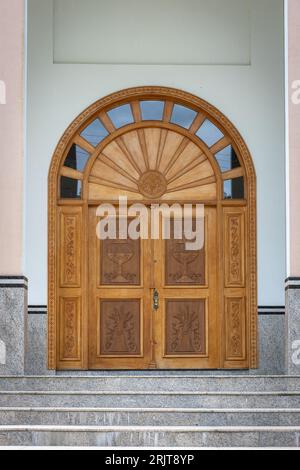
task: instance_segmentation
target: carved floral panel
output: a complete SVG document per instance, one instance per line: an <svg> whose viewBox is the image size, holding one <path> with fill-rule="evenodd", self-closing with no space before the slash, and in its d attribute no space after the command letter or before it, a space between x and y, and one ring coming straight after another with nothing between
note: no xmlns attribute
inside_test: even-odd
<svg viewBox="0 0 300 470"><path fill-rule="evenodd" d="M80 360L80 305L81 303L80 298L72 298L66 297L60 299L60 310L59 314L60 324L60 360Z"/></svg>
<svg viewBox="0 0 300 470"><path fill-rule="evenodd" d="M226 213L225 218L225 287L240 287L244 285L244 269L245 264L244 255L244 213Z"/></svg>
<svg viewBox="0 0 300 470"><path fill-rule="evenodd" d="M136 299L123 299L122 301L114 300L100 300L100 355L114 355L118 356L131 355L139 355L141 352L140 333L141 335L140 309L140 300Z"/></svg>
<svg viewBox="0 0 300 470"><path fill-rule="evenodd" d="M205 300L179 299L177 300L174 299L170 300L166 300L165 325L165 351L167 355L198 355L196 354L203 355L206 351L206 333L205 304Z"/></svg>
<svg viewBox="0 0 300 470"><path fill-rule="evenodd" d="M231 297L226 299L225 313L226 329L226 360L235 360L237 359L241 360L245 359L245 351L246 347L245 342L245 327L246 323L245 314L245 307L244 298L240 297Z"/></svg>
<svg viewBox="0 0 300 470"><path fill-rule="evenodd" d="M60 219L61 252L60 263L61 263L60 276L60 285L63 287L80 287L81 255L80 243L81 227L81 212L73 213L75 212L69 213L61 212Z"/></svg>

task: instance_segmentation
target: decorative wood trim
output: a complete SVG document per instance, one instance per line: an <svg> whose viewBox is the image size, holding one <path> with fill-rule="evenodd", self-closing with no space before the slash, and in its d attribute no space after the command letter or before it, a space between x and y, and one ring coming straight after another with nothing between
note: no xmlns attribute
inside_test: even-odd
<svg viewBox="0 0 300 470"><path fill-rule="evenodd" d="M105 112L109 107L134 100L145 99L163 99L167 101L164 112L164 120L169 121L173 106L172 99L180 104L188 106L198 110L206 116L223 131L224 135L228 136L239 158L245 173L245 198L247 202L246 222L247 232L247 302L249 314L249 365L252 369L257 367L257 278L256 245L256 178L254 166L247 145L233 124L215 107L203 100L193 95L177 89L162 87L139 87L123 90L101 99L90 106L73 121L60 140L54 152L49 171L48 184L48 305L49 312L48 319L48 365L49 369L55 369L57 364L55 340L56 336L57 272L57 214L58 178L66 150L74 140L77 134L81 132L86 123L99 116L108 131L114 133L106 138L94 151L94 155L111 140L124 133L124 129L116 131ZM220 174L216 163L214 169L219 182ZM219 198L221 198L220 184L218 181L219 193ZM195 141L197 137L190 135L191 140ZM84 203L87 204L86 196ZM86 171L90 168L88 164Z"/></svg>

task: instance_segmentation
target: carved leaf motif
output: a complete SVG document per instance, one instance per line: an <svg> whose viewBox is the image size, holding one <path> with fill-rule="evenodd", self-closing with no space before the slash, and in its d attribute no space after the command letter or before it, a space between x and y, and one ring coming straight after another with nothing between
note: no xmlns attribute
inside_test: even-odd
<svg viewBox="0 0 300 470"><path fill-rule="evenodd" d="M65 217L65 221L64 228L65 226L64 237L64 279L66 284L76 283L76 222L76 217L72 216Z"/></svg>
<svg viewBox="0 0 300 470"><path fill-rule="evenodd" d="M76 357L77 354L76 347L76 304L73 300L67 300L64 304L64 358L71 358Z"/></svg>
<svg viewBox="0 0 300 470"><path fill-rule="evenodd" d="M190 311L189 307L185 305L185 307L181 309L179 313L174 315L171 325L172 330L171 333L172 336L171 347L172 352L198 352L202 350L200 328L200 324L199 319L197 314L194 310Z"/></svg>
<svg viewBox="0 0 300 470"><path fill-rule="evenodd" d="M232 297L227 297L226 302L226 359L229 361L243 361L247 359L247 340L246 319L247 321L246 313L245 296L236 296Z"/></svg>
<svg viewBox="0 0 300 470"><path fill-rule="evenodd" d="M129 311L125 312L123 305L119 308L114 308L113 312L109 314L106 323L105 327L106 332L104 342L105 340L105 348L107 352L116 352L114 351L136 353L138 348L135 339L135 331L134 318L133 314Z"/></svg>
<svg viewBox="0 0 300 470"><path fill-rule="evenodd" d="M241 250L240 243L241 245L240 234L240 217L230 217L230 226L229 230L230 230L229 236L230 242L229 240L230 245L229 250L230 248L230 276L231 282L240 282L242 278L242 274L241 269L242 271L241 260Z"/></svg>
<svg viewBox="0 0 300 470"><path fill-rule="evenodd" d="M232 356L240 356L242 351L241 325L240 320L240 302L232 302L231 305L231 352Z"/></svg>

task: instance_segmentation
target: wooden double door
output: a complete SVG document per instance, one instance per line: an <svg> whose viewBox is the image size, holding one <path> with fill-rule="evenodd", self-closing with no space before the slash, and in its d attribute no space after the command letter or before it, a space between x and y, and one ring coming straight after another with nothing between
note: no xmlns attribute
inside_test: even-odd
<svg viewBox="0 0 300 470"><path fill-rule="evenodd" d="M220 297L218 290L218 269L217 210L215 206L205 207L204 228L204 245L196 250L187 250L186 239L176 239L174 235L175 219L170 219L170 239L163 239L161 228L157 239L142 239L118 238L101 240L96 235L99 218L96 214L96 207L89 207L88 272L88 343L89 369L141 369L154 368L195 369L220 367L220 316L218 312L218 304Z"/></svg>

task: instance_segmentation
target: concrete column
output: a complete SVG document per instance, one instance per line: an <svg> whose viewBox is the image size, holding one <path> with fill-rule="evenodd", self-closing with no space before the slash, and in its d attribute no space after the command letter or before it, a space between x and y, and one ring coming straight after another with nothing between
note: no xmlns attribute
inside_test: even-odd
<svg viewBox="0 0 300 470"><path fill-rule="evenodd" d="M23 274L23 237L22 232L23 210L23 177L24 153L23 149L24 133L24 39L25 12L23 0L0 0L0 162L1 166L0 171L0 374L23 374L25 361L27 302L27 281Z"/></svg>
<svg viewBox="0 0 300 470"><path fill-rule="evenodd" d="M288 118L287 127L287 268L286 291L286 322L287 350L286 358L287 366L287 374L300 375L300 4L299 0L289 0L285 3L287 7L286 12L286 57L288 78L287 83L287 114Z"/></svg>

